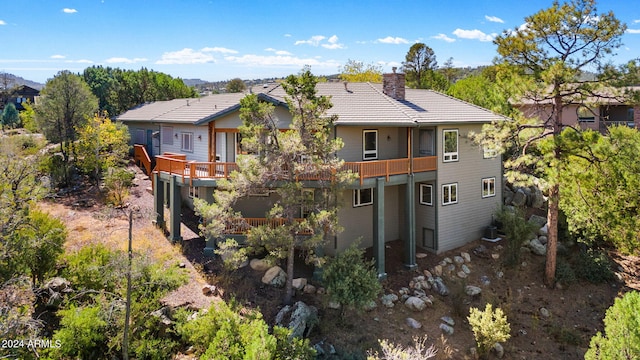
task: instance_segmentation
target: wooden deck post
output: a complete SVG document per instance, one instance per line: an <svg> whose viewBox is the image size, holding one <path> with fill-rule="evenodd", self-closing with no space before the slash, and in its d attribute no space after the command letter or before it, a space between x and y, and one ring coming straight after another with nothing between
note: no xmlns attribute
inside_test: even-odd
<svg viewBox="0 0 640 360"><path fill-rule="evenodd" d="M379 279L385 279L387 275L385 271L385 229L384 225L385 221L385 215L384 213L385 203L384 199L385 195L384 189L385 185L385 178L379 177L376 179L376 183L374 201L374 216L373 223L374 227L373 232L373 254L375 259L376 269Z"/></svg>
<svg viewBox="0 0 640 360"><path fill-rule="evenodd" d="M405 224L404 255L404 266L409 269L414 269L417 267L416 260L416 231L415 186L414 174L408 174L407 179L405 198Z"/></svg>

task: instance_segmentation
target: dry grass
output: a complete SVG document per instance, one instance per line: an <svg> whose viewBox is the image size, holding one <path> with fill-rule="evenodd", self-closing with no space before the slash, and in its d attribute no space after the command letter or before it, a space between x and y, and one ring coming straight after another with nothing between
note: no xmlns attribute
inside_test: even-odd
<svg viewBox="0 0 640 360"><path fill-rule="evenodd" d="M65 223L68 230L68 236L65 246L65 252L73 252L85 246L99 243L112 249L126 251L128 247L128 218L126 214L114 211L110 214L88 210L75 210L64 205L48 202L39 203L39 207ZM144 254L159 262L176 261L182 257L179 245L172 245L165 237L162 231L153 226L149 220L139 216L134 216L134 225L132 230L134 251Z"/></svg>

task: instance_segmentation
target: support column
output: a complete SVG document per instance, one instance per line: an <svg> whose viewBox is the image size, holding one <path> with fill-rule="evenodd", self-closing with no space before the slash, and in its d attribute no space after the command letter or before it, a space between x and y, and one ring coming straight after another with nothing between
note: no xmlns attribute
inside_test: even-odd
<svg viewBox="0 0 640 360"><path fill-rule="evenodd" d="M164 193L165 189L164 182L161 181L159 173L152 173L154 188L153 186L154 204L155 219L154 221L155 225L164 231L166 230L166 225L164 219L164 206L165 198Z"/></svg>
<svg viewBox="0 0 640 360"><path fill-rule="evenodd" d="M385 230L384 225L385 219L384 212L385 204L384 200L385 196L384 192L385 182L385 178L376 178L376 186L374 192L374 216L373 223L374 227L373 232L373 253L375 260L377 273L379 279L384 279L387 275L385 271Z"/></svg>
<svg viewBox="0 0 640 360"><path fill-rule="evenodd" d="M404 244L404 266L409 269L414 269L417 267L416 260L416 229L415 188L415 182L414 175L410 174L407 178L406 192L405 197L405 228L406 230Z"/></svg>
<svg viewBox="0 0 640 360"><path fill-rule="evenodd" d="M163 182L162 190L164 193L164 204L168 209L170 205L170 196L171 198L169 183L167 182Z"/></svg>
<svg viewBox="0 0 640 360"><path fill-rule="evenodd" d="M171 177L169 187L170 185L170 240L173 242L178 242L183 240L180 233L181 217L181 195L180 188L178 185L176 176L175 175Z"/></svg>

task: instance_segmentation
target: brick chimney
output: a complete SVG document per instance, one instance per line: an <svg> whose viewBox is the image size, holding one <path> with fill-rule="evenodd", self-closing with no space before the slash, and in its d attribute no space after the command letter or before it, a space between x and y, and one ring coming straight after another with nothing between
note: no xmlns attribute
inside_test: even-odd
<svg viewBox="0 0 640 360"><path fill-rule="evenodd" d="M383 74L383 93L397 100L405 100L405 74L401 73L396 73L397 67L392 68L393 73Z"/></svg>

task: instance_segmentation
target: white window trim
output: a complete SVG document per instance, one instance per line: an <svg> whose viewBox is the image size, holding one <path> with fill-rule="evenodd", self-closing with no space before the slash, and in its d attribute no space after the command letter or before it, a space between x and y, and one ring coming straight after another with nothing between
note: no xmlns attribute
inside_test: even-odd
<svg viewBox="0 0 640 360"><path fill-rule="evenodd" d="M189 189L189 198L199 198L199 187L195 186L190 186Z"/></svg>
<svg viewBox="0 0 640 360"><path fill-rule="evenodd" d="M420 204L425 205L432 206L433 204L433 185L429 184L420 184L420 194L419 192L420 199L419 197ZM429 202L423 201L424 196L422 195L426 192L424 191L428 191L430 196L429 197L430 201Z"/></svg>
<svg viewBox="0 0 640 360"><path fill-rule="evenodd" d="M459 145L458 130L456 129L446 129L448 130L443 130L443 136L442 140L443 144L443 162L453 162L458 161L459 157ZM456 144L456 148L455 152L446 152L446 134L449 133L455 133Z"/></svg>
<svg viewBox="0 0 640 360"><path fill-rule="evenodd" d="M497 157L498 153L497 149L491 147L487 145L483 145L483 158L485 159L489 159Z"/></svg>
<svg viewBox="0 0 640 360"><path fill-rule="evenodd" d="M492 177L488 178L483 178L482 181L482 198L496 197L496 188L495 183L496 179L495 177ZM488 194L485 195L485 185L488 193Z"/></svg>
<svg viewBox="0 0 640 360"><path fill-rule="evenodd" d="M189 152L193 152L194 142L193 140L194 136L192 132L181 132L181 151ZM187 143L189 147L185 147L185 137L189 138L188 139Z"/></svg>
<svg viewBox="0 0 640 360"><path fill-rule="evenodd" d="M443 184L442 187L442 205L449 205L458 203L458 183L450 183L448 184ZM455 201L451 201L451 196L450 194L449 197L449 201L445 203L445 195L447 192L451 194L451 189L455 188L455 194L456 192ZM447 189L449 190L444 190Z"/></svg>
<svg viewBox="0 0 640 360"><path fill-rule="evenodd" d="M374 201L374 192L373 188L368 188L364 189L354 189L353 192L353 207L359 207L364 206L373 205ZM364 203L361 202L362 197L361 194L362 190L370 190L371 192L371 198L370 202Z"/></svg>
<svg viewBox="0 0 640 360"><path fill-rule="evenodd" d="M379 145L378 136L378 130L363 130L362 137L363 160L374 160L378 159L378 149ZM367 150L365 149L366 145L366 134L369 133L374 133L375 135L375 149L373 150Z"/></svg>

